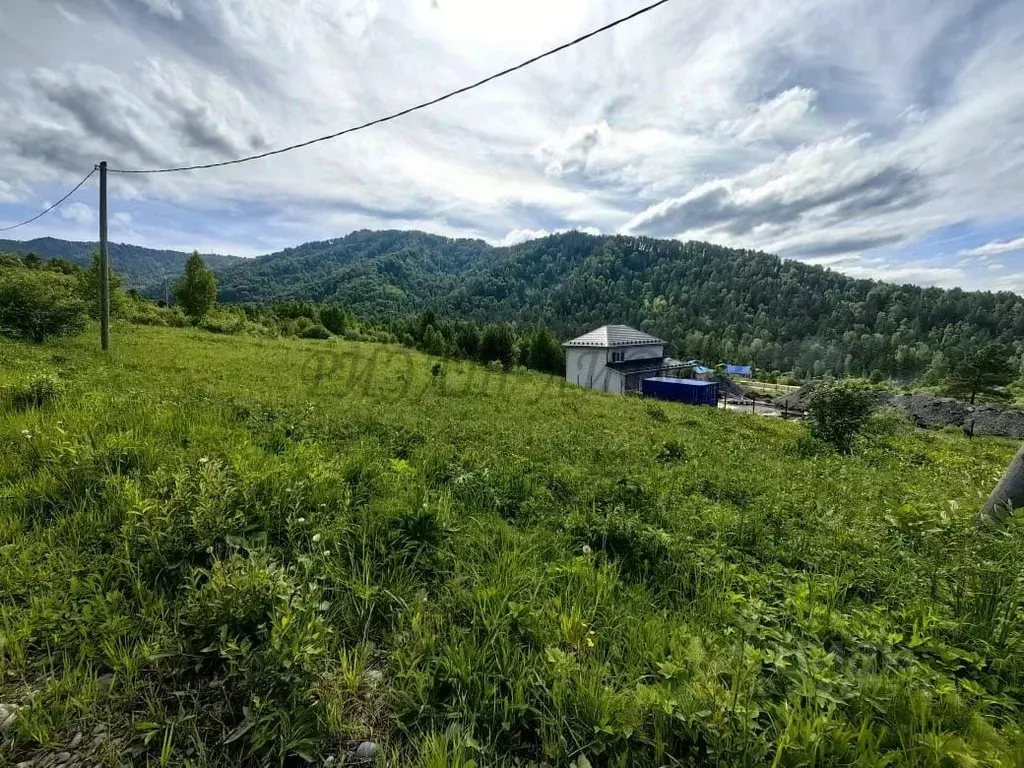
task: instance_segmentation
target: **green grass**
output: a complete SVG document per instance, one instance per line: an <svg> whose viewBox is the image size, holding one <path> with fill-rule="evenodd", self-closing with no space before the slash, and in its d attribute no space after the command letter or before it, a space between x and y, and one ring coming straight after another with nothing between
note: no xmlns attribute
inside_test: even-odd
<svg viewBox="0 0 1024 768"><path fill-rule="evenodd" d="M21 706L0 747L0 763L83 749L93 762L174 765L293 764L335 756L340 765L364 738L380 744L378 766L567 765L583 757L595 766L712 765L1014 766L1024 764L1023 532L1019 522L998 534L977 532L970 520L1015 450L1011 442L916 431L881 418L846 458L811 442L801 425L728 412L605 396L565 387L542 375L500 373L371 344L215 336L200 331L117 326L105 357L91 335L36 347L0 341L0 542L0 704ZM41 404L16 394L50 373L61 381Z"/></svg>

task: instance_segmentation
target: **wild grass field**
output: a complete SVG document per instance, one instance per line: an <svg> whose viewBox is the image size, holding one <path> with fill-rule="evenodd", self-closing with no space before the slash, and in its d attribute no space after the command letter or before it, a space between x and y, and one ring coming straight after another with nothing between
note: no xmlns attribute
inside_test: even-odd
<svg viewBox="0 0 1024 768"><path fill-rule="evenodd" d="M999 532L978 530L971 519L1017 447L1006 441L918 431L890 416L877 416L848 457L814 443L801 425L747 415L586 393L539 374L504 374L381 345L218 336L190 330L116 326L110 353L101 354L92 335L36 345L0 341L0 721L0 764L118 765L354 764L357 745L371 740L380 766L1024 766L1024 562L1020 521Z"/></svg>

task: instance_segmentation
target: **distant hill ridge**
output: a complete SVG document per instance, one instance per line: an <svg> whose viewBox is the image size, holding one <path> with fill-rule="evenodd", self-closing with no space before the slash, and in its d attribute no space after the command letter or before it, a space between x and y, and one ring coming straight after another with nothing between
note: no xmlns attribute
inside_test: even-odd
<svg viewBox="0 0 1024 768"><path fill-rule="evenodd" d="M237 303L288 300L336 302L363 317L382 322L429 307L441 314L490 322L544 323L566 338L607 323L627 323L669 340L677 354L821 376L828 372L864 375L874 371L895 377L942 376L951 359L988 340L1003 342L1019 365L1024 347L1024 299L1015 294L901 286L861 279L759 252L694 242L566 232L510 247L494 247L481 240L448 238L415 231L362 231L334 239L309 243L257 258L206 257L218 275L220 301ZM186 253L112 245L112 260L129 284L151 288L180 273ZM46 239L27 243L0 242L0 250L24 251L30 246L42 257L60 256L81 262L96 245Z"/></svg>
<svg viewBox="0 0 1024 768"><path fill-rule="evenodd" d="M129 286L141 289L160 287L166 280L178 277L183 271L185 262L190 254L178 251L143 248L139 246L111 242L107 248L113 266ZM88 265L93 252L99 249L99 242L70 241L47 237L26 241L0 240L0 252L23 254L33 253L43 259L61 258L81 266ZM211 254L204 254L204 258L213 269L222 269L244 260L240 257Z"/></svg>

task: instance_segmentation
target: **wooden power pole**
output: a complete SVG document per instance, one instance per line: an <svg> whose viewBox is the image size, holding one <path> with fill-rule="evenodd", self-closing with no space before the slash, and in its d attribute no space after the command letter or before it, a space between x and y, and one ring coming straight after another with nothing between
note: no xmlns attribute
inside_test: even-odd
<svg viewBox="0 0 1024 768"><path fill-rule="evenodd" d="M109 278L107 208L107 162L103 160L100 164L99 200L100 274L100 313L101 335L101 349L106 352L109 348Z"/></svg>

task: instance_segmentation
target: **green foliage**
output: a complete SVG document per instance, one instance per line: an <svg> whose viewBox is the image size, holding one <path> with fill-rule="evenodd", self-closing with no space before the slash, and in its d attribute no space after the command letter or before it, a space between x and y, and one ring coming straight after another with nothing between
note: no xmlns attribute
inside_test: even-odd
<svg viewBox="0 0 1024 768"><path fill-rule="evenodd" d="M199 254L196 252L186 261L184 275L173 284L173 292L176 300L182 307L186 315L192 320L193 324L198 324L212 308L216 300L217 294L217 286L216 279Z"/></svg>
<svg viewBox="0 0 1024 768"><path fill-rule="evenodd" d="M354 325L355 321L344 309L336 305L329 305L319 310L319 317L320 321L325 328L333 334L339 335L344 333L350 325Z"/></svg>
<svg viewBox="0 0 1024 768"><path fill-rule="evenodd" d="M488 324L483 330L477 356L482 360L488 362L497 361L506 367L512 365L516 352L514 332L509 324L505 323Z"/></svg>
<svg viewBox="0 0 1024 768"><path fill-rule="evenodd" d="M676 440L665 441L662 446L657 455L657 461L664 463L674 463L685 460L687 455L684 447Z"/></svg>
<svg viewBox="0 0 1024 768"><path fill-rule="evenodd" d="M38 342L57 336L79 333L85 328L88 318L86 304L79 298L76 281L71 277L48 269L4 268L0 270L0 332L10 336L19 337Z"/></svg>
<svg viewBox="0 0 1024 768"><path fill-rule="evenodd" d="M327 328L322 325L316 324L318 325L312 325L302 330L298 335L300 338L325 340L331 338L332 334Z"/></svg>
<svg viewBox="0 0 1024 768"><path fill-rule="evenodd" d="M75 271L79 282L80 295L88 308L89 316L95 320L100 319L101 295L101 276L100 255L97 251L91 255L91 261L88 269ZM113 269L108 266L108 292L110 317L122 317L126 315L129 303L129 299L123 287L121 279Z"/></svg>
<svg viewBox="0 0 1024 768"><path fill-rule="evenodd" d="M44 373L31 375L21 382L11 385L6 392L6 397L11 406L17 410L24 410L28 408L38 408L54 402L62 396L65 390L64 382L57 376L53 374Z"/></svg>
<svg viewBox="0 0 1024 768"><path fill-rule="evenodd" d="M786 372L785 382L825 376L868 376L873 372L899 380L923 377L930 386L946 381L951 364L991 341L1011 347L1014 367L1022 361L1018 340L1024 337L1024 299L1012 292L979 293L878 283L763 254L702 243L565 233L498 250L481 241L445 238L418 232L360 232L333 240L310 243L256 259L206 256L207 263L217 271L223 303L313 302L343 307L367 323L385 323L434 307L443 317L480 323L507 322L518 328L549 327L562 340L609 322L626 322L670 341L674 356L701 359L709 363L748 361L761 370ZM185 254L111 244L111 258L128 285L147 289L147 295L162 299L168 276L180 274ZM28 242L0 241L0 250L30 251L87 266L93 245L44 240ZM456 352L450 345L444 354L479 360L471 330L466 329ZM336 318L312 318L340 336L350 327Z"/></svg>
<svg viewBox="0 0 1024 768"><path fill-rule="evenodd" d="M954 396L968 399L973 404L978 394L998 397L1003 394L1000 388L1010 383L1015 377L1014 369L1011 363L1009 350L999 343L988 343L963 355L954 365L949 374L946 384L947 390Z"/></svg>
<svg viewBox="0 0 1024 768"><path fill-rule="evenodd" d="M520 327L549 326L563 340L609 322L626 322L670 341L676 356L702 359L709 363L748 361L760 369L793 373L795 379L825 376L867 376L877 369L884 377L913 378L933 370L942 379L942 363L992 340L1007 344L1024 337L1024 299L1012 293L971 293L855 280L835 272L764 254L713 245L628 237L596 237L576 232L556 235L504 249L494 249L480 241L455 240L413 232L360 232L335 240L309 244L239 265L222 275L225 301L270 301L290 296L339 303L367 320L382 322L433 307L443 316L486 322L506 321Z"/></svg>
<svg viewBox="0 0 1024 768"><path fill-rule="evenodd" d="M807 418L812 436L833 446L837 451L849 454L852 450L853 440L866 425L875 400L871 390L848 382L826 382L817 386L809 395L807 409Z"/></svg>
<svg viewBox="0 0 1024 768"><path fill-rule="evenodd" d="M565 354L560 342L548 328L538 327L525 340L525 365L532 369L561 376L565 374Z"/></svg>
<svg viewBox="0 0 1024 768"><path fill-rule="evenodd" d="M138 326L104 356L91 339L62 339L45 346L3 341L0 389L50 370L74 385L43 408L16 409L0 398L0 704L20 705L0 743L0 763L183 765L353 765L355 745L367 739L380 747L375 765L486 766L877 766L1020 765L1024 756L1024 588L1024 528L1013 520L997 537L973 525L973 512L1017 448L1011 441L916 430L874 415L853 457L821 449L799 424L659 402L662 418L648 415L648 402L564 388L547 376L489 373L483 365L339 339L329 343ZM314 319L219 309L211 317L263 326Z"/></svg>

